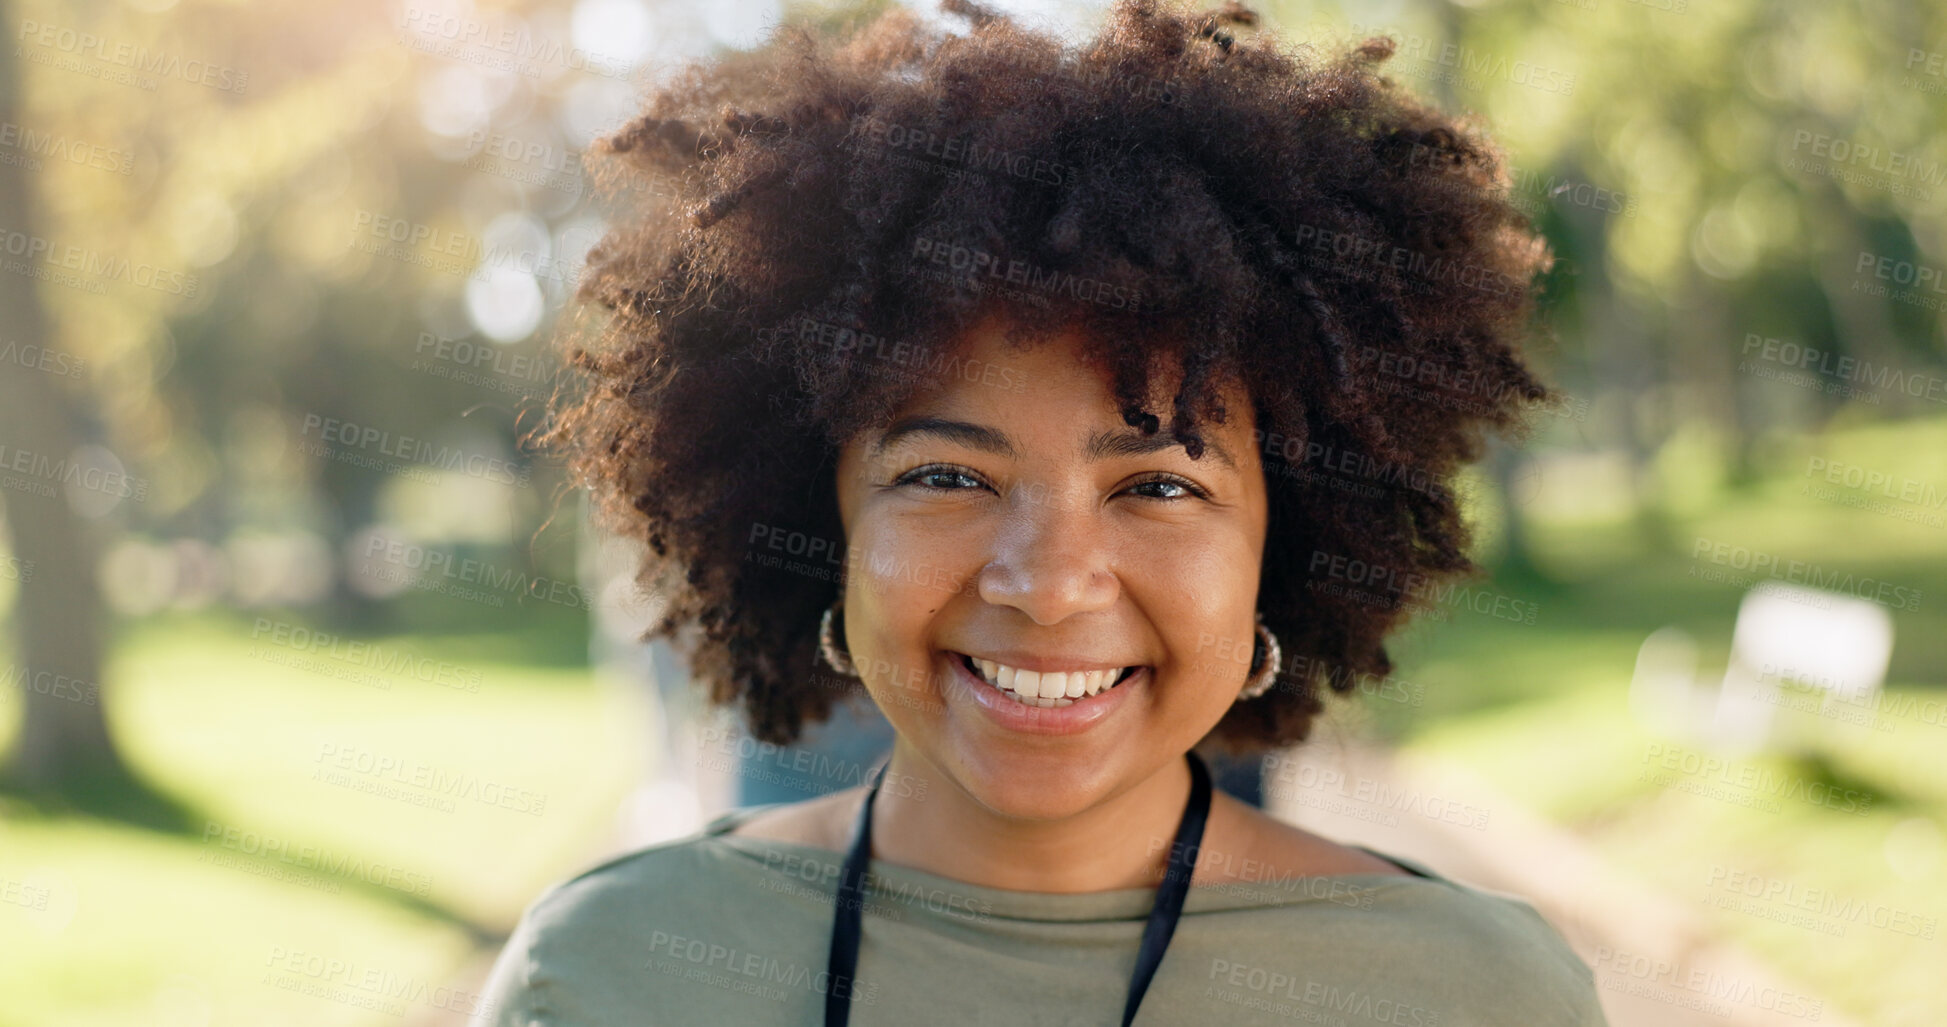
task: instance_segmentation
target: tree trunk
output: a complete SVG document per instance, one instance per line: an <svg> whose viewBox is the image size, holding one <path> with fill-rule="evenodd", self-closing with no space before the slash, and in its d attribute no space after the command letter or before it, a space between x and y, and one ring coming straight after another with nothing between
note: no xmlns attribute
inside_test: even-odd
<svg viewBox="0 0 1947 1027"><path fill-rule="evenodd" d="M22 727L4 775L14 786L37 791L69 790L124 772L106 726L101 691L101 606L96 577L95 541L89 527L70 509L62 483L50 481L51 497L17 489L0 489L18 578L13 665L5 673L24 701ZM71 458L77 446L75 394L61 379L16 361L0 369L0 446L6 446L8 461L29 459L56 464ZM20 274L0 274L0 321L16 352L53 342L34 278ZM24 167L0 162L0 221L16 232L35 235L33 192ZM18 124L22 116L20 69L11 45L0 47L0 123ZM8 12L0 23L13 24Z"/></svg>

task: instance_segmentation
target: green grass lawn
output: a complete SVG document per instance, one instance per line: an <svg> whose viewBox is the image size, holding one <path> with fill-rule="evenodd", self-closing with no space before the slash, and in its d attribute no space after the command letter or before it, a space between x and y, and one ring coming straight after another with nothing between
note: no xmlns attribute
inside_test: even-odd
<svg viewBox="0 0 1947 1027"><path fill-rule="evenodd" d="M408 637L385 642L416 657L446 662L455 687L404 673L353 681L274 661L290 651L252 641L250 621L186 618L148 625L118 645L111 668L110 725L132 765L194 812L185 831L150 831L91 818L31 816L15 802L0 820L0 886L10 879L23 902L0 906L0 1024L384 1024L470 999L443 991L486 934L505 931L544 885L577 869L606 837L616 805L634 781L648 709L588 670L477 659L473 642ZM327 658L320 666L360 674L372 664ZM0 696L0 722L14 723L16 696ZM336 986L330 996L303 992L305 985Z"/></svg>

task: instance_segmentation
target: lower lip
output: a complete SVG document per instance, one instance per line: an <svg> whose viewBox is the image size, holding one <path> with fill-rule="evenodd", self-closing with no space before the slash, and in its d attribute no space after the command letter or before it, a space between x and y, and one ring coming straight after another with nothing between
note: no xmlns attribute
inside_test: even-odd
<svg viewBox="0 0 1947 1027"><path fill-rule="evenodd" d="M967 696L998 725L1009 730L1027 734L1066 735L1083 732L1103 721L1124 704L1135 687L1147 683L1150 670L1147 666L1140 668L1114 687L1059 708L1044 708L1019 702L974 674L963 662L959 654L949 652L944 655L955 670L955 679Z"/></svg>

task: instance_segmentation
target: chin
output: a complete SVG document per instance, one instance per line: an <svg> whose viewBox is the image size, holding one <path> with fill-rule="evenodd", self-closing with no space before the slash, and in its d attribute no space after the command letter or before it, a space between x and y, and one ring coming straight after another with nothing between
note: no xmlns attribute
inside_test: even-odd
<svg viewBox="0 0 1947 1027"><path fill-rule="evenodd" d="M1102 765L1077 753L1049 750L1038 758L1024 754L1000 755L989 753L959 759L959 785L976 801L998 815L1027 820L1062 820L1079 814L1097 804L1110 791L1091 775L1087 781L1076 776L1078 762L1091 763L1098 772ZM1066 783L1052 788L1047 783L1055 779Z"/></svg>

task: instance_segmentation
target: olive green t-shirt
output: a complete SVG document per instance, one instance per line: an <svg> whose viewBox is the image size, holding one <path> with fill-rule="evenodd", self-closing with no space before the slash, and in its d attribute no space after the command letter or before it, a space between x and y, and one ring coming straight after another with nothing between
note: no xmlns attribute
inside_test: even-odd
<svg viewBox="0 0 1947 1027"><path fill-rule="evenodd" d="M1353 873L1191 887L1173 938L1139 1009L1134 1025L1393 1025L1397 1027L1606 1027L1590 969L1529 903L1445 880L1414 863L1385 856L1421 876ZM692 835L615 858L550 887L530 904L491 970L474 1024L501 1027L660 1025L822 1025L829 949L842 855L814 847L724 833L772 804L730 811ZM870 863L856 979L836 984L850 999L854 1027L933 1025L1117 1027L1155 890L1148 888L1066 895L993 889L874 860Z"/></svg>

